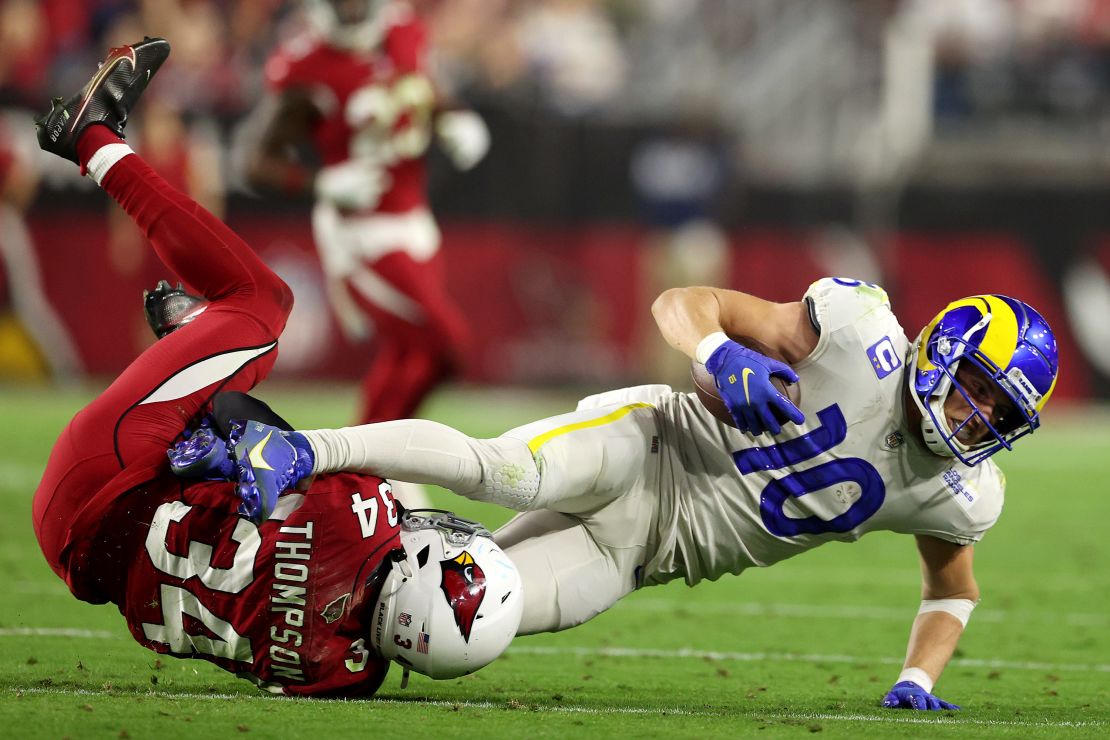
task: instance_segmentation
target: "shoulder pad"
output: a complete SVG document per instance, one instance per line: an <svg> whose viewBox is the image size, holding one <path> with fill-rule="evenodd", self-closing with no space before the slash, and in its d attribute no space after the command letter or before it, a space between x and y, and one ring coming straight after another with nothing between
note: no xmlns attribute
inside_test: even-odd
<svg viewBox="0 0 1110 740"><path fill-rule="evenodd" d="M853 323L877 310L890 310L891 306L887 293L883 288L875 284L853 279L834 277L825 277L810 285L805 294L805 298L812 304L814 317L823 331L833 331L843 326Z"/></svg>

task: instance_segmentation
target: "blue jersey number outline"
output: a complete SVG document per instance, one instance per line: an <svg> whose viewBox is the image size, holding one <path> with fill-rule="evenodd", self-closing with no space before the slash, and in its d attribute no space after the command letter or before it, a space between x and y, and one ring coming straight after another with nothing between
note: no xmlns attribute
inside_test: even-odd
<svg viewBox="0 0 1110 740"><path fill-rule="evenodd" d="M885 500L885 484L875 467L862 458L841 458L822 463L807 469L793 472L766 485L761 493L760 512L764 525L770 533L779 537L851 531L877 512ZM765 447L757 447L733 452L733 459L741 474L788 468L832 449L846 438L847 428L845 417L837 404L833 404L817 413L821 425L800 437ZM789 497L797 498L842 482L855 482L861 488L861 496L843 513L827 521L816 516L798 519L786 516L783 506Z"/></svg>

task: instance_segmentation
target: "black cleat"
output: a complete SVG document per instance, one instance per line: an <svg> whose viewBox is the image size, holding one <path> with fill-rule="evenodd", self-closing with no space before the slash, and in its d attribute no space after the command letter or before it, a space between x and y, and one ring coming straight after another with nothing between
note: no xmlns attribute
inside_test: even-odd
<svg viewBox="0 0 1110 740"><path fill-rule="evenodd" d="M140 43L111 49L105 60L83 90L66 101L55 97L49 112L35 120L40 147L44 150L78 163L76 143L83 130L91 124L104 124L122 137L129 113L154 75L169 55L170 45L165 39L147 37Z"/></svg>
<svg viewBox="0 0 1110 740"><path fill-rule="evenodd" d="M165 280L161 280L153 291L143 291L144 314L148 323L158 340L189 323L203 312L209 303L204 298L186 293L180 282L175 289Z"/></svg>

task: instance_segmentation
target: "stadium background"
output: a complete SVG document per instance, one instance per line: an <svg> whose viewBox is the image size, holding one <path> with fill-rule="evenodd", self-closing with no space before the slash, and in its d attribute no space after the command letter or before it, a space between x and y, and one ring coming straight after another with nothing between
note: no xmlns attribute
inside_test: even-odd
<svg viewBox="0 0 1110 740"><path fill-rule="evenodd" d="M692 2L421 0L417 5L428 19L441 87L483 113L494 135L490 155L473 172L458 174L433 152L430 190L443 226L451 289L477 328L465 379L478 383L615 385L661 378L682 383L680 360L669 357L648 322L651 297L668 284L712 283L784 300L796 298L815 277L833 273L883 283L908 331L915 331L948 299L983 291L1014 293L1038 307L1057 329L1064 359L1057 397L1078 400L1110 394L1110 326L1098 318L1110 308L1109 150L1106 145L1110 92L1110 3L1094 0ZM129 223L64 161L34 155L27 112L41 108L48 92L77 88L104 47L147 33L170 36L175 51L129 130L129 137L160 171L224 217L296 288L298 305L285 340L280 372L291 377L355 377L366 351L345 347L325 305L308 226L308 202L257 197L243 185L244 152L259 132L254 111L263 93L262 66L274 44L300 28L296 4L272 0L151 2L3 1L1 91L8 128L41 172L41 186L25 217L48 297L75 344L79 369L98 375L117 372L147 341L135 297L164 273Z"/></svg>
<svg viewBox="0 0 1110 740"><path fill-rule="evenodd" d="M686 385L686 363L657 339L647 308L655 294L672 284L714 284L790 301L822 274L846 275L881 282L910 333L949 299L984 291L1011 293L1040 308L1058 332L1063 370L1046 429L1001 462L1011 481L1006 517L981 554L979 574L988 595L944 680L942 695L974 706L930 735L1099 736L1109 722L1106 547L1096 523L1105 521L1110 363L1110 1L1080 0L418 0L432 30L440 85L484 114L493 134L490 156L471 172L459 175L432 151L431 196L441 223L452 292L474 322L474 347L463 382L434 396L426 414L481 436L566 408L578 394L645 380ZM204 666L165 666L131 642L114 609L77 604L45 566L29 531L29 500L51 443L69 416L150 341L138 296L165 273L123 215L68 163L38 154L29 120L51 95L79 88L105 48L149 34L169 37L175 51L128 128L128 138L162 173L231 223L294 287L298 301L268 399L300 426L345 424L363 354L344 344L327 310L309 233L307 201L260 198L242 184L243 157L257 130L263 63L275 43L298 29L296 3L273 0L0 0L0 127L38 182L0 209L0 508L0 567L11 592L0 613L0 725L22 722L28 736L227 733L276 721L251 688ZM407 701L433 699L413 733L566 735L572 733L703 736L770 727L785 735L817 732L910 734L915 721L883 714L875 704L896 669L917 595L916 564L904 538L876 536L850 548L830 548L765 571L700 587L649 589L577 631L520 640L506 659L463 682L415 681L406 694L392 675L378 707L327 706L333 732L355 732L368 717L412 723ZM36 278L14 254L33 249L49 307L25 299L20 284ZM281 712L285 736L319 736L313 709ZM434 493L435 500L496 525L505 514Z"/></svg>

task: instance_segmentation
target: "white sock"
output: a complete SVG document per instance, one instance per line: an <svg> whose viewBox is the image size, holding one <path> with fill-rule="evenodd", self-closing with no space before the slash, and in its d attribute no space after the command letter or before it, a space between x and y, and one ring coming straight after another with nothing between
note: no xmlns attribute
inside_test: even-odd
<svg viewBox="0 0 1110 740"><path fill-rule="evenodd" d="M86 174L99 185L110 169L123 158L135 152L127 143L112 143L101 147L91 156L86 165Z"/></svg>
<svg viewBox="0 0 1110 740"><path fill-rule="evenodd" d="M442 424L424 420L400 420L333 430L320 430L299 432L307 439L314 452L314 473L361 472L392 480L441 486L473 500L494 503L518 511L525 511L543 504L538 498L541 475L526 442L508 436L480 441Z"/></svg>
<svg viewBox="0 0 1110 740"><path fill-rule="evenodd" d="M307 431L302 432L314 451L314 473L340 472L362 472L413 483L434 484L454 490L474 488L482 481L481 465L470 445L471 438L447 426L426 420L402 420L340 429Z"/></svg>

